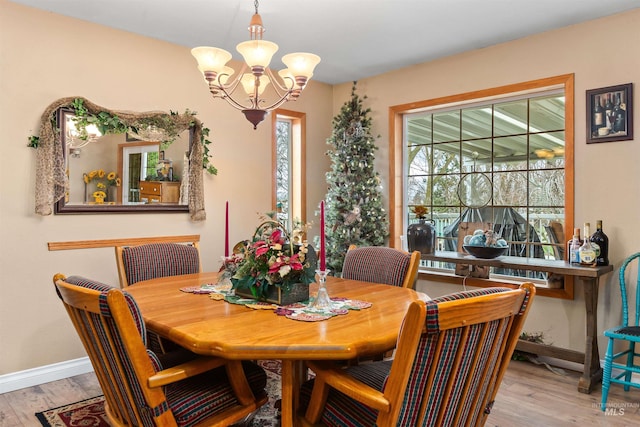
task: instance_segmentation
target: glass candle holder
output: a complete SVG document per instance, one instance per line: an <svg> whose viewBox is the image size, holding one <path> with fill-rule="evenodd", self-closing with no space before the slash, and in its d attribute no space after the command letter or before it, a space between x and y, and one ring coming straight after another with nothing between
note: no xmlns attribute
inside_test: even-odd
<svg viewBox="0 0 640 427"><path fill-rule="evenodd" d="M310 307L317 309L331 309L332 303L327 291L326 286L326 278L330 270L326 269L324 270L316 270L318 277L318 290L316 298L311 302Z"/></svg>

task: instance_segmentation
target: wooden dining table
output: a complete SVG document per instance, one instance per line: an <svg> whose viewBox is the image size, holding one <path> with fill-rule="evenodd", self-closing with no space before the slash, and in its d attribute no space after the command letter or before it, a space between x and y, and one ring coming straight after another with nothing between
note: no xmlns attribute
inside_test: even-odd
<svg viewBox="0 0 640 427"><path fill-rule="evenodd" d="M198 354L245 360L269 359L282 361L282 397L281 416L282 426L295 426L299 387L306 377L305 360L347 360L384 353L394 348L404 316L412 300L429 299L426 295L410 289L331 277L327 277L327 288L330 296L367 301L373 304L369 308L356 310L321 321L310 322L294 320L276 314L271 310L258 310L220 300L212 300L209 295L181 292L181 288L217 283L218 273L199 273L189 275L165 277L136 283L126 289L135 299L140 309L147 328ZM317 284L311 284L311 295L317 288Z"/></svg>

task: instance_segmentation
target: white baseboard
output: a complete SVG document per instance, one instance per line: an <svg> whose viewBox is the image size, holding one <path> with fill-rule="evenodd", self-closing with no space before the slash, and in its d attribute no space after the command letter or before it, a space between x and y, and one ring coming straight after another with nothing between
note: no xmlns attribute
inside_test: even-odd
<svg viewBox="0 0 640 427"><path fill-rule="evenodd" d="M57 380L94 371L88 357L84 357L67 361L39 367L3 375L0 375L0 394Z"/></svg>

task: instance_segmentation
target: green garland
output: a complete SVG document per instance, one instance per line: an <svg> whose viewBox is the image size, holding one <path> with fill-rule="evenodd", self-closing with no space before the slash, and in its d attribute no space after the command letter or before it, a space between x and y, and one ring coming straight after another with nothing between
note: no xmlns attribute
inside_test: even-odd
<svg viewBox="0 0 640 427"><path fill-rule="evenodd" d="M74 120L76 128L80 133L79 138L85 140L89 138L87 127L94 124L103 135L110 134L120 134L128 132L138 133L138 130L150 126L154 126L164 131L168 138L161 142L161 148L165 149L177 139L179 132L176 121L171 118L180 114L171 110L169 115L156 115L152 117L147 117L141 118L134 124L128 125L121 120L118 116L107 111L101 111L96 114L91 113L84 105L84 99L80 98L75 98L68 107L74 110L75 118ZM200 142L203 146L203 167L210 175L217 175L217 169L211 162L211 152L209 146L212 142L207 138L209 134L210 130L203 126ZM38 148L39 144L39 136L33 135L28 138L29 141L27 146L31 148ZM185 115L195 116L197 112L192 112L187 109ZM55 114L51 119L55 121Z"/></svg>

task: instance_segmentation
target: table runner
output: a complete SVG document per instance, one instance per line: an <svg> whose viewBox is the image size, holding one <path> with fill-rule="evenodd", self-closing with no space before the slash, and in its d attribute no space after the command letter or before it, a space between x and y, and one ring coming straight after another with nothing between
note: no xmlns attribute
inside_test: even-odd
<svg viewBox="0 0 640 427"><path fill-rule="evenodd" d="M223 300L228 303L243 305L252 309L261 309L272 310L276 314L293 320L304 321L322 321L338 315L345 315L351 310L359 310L371 307L372 303L360 300L356 300L344 298L331 298L332 306L329 310L325 309L317 309L309 306L309 301L300 302L282 306L271 303L263 302L253 299L236 296L234 291L230 282L222 281L224 282L214 284L210 283L199 286L184 287L180 289L183 292L198 294L209 294L210 298L214 300ZM309 297L312 301L313 295Z"/></svg>

